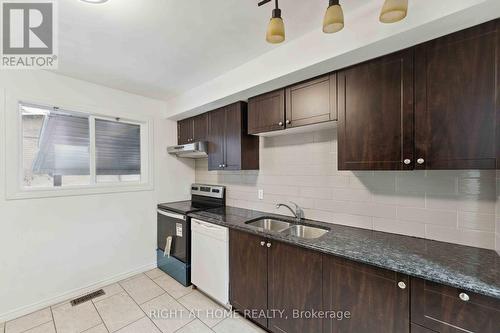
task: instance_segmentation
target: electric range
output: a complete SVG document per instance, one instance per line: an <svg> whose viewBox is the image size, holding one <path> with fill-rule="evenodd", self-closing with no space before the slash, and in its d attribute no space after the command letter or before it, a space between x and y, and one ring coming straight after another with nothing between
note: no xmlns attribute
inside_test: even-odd
<svg viewBox="0 0 500 333"><path fill-rule="evenodd" d="M225 206L225 186L194 184L191 187L191 200L173 202L159 204L157 208L157 260L158 268L164 271L186 287L191 284L190 278L191 252L191 220L187 214Z"/></svg>

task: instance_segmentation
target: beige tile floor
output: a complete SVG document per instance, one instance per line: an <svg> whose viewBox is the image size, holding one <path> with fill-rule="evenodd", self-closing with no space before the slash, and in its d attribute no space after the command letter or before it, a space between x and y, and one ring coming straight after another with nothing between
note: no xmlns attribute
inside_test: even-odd
<svg viewBox="0 0 500 333"><path fill-rule="evenodd" d="M0 333L133 333L234 333L260 333L264 331L236 314L225 312L223 308L198 291L191 288L183 286L159 269L152 270L132 277L117 283L104 287L105 295L76 306L71 306L69 300L5 323L0 323ZM155 312L162 315L155 317Z"/></svg>

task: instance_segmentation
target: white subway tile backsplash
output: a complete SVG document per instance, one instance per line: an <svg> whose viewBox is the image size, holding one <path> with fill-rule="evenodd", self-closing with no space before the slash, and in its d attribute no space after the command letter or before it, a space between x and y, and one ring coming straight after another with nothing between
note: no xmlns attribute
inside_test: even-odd
<svg viewBox="0 0 500 333"><path fill-rule="evenodd" d="M333 192L333 196L335 200L345 201L366 202L372 202L372 194L369 190L363 189L341 188L335 188Z"/></svg>
<svg viewBox="0 0 500 333"><path fill-rule="evenodd" d="M342 208L341 212L356 215L370 216L374 217L389 218L397 218L397 206L376 204L370 203L345 202Z"/></svg>
<svg viewBox="0 0 500 333"><path fill-rule="evenodd" d="M457 211L447 211L424 209L420 208L406 207L398 207L397 212L397 217L402 220L410 221L419 222L426 224L445 225L443 226L456 227L457 225Z"/></svg>
<svg viewBox="0 0 500 333"><path fill-rule="evenodd" d="M495 223L496 223L494 214L480 214L472 212L458 212L458 227L460 228L467 229L484 231L495 232Z"/></svg>
<svg viewBox="0 0 500 333"><path fill-rule="evenodd" d="M335 212L342 212L345 206L346 202L344 201L331 200L323 199L316 199L314 202L313 208L319 210Z"/></svg>
<svg viewBox="0 0 500 333"><path fill-rule="evenodd" d="M442 195L430 194L426 196L426 207L430 209L453 210L468 212L478 212L488 214L494 214L496 202L494 197L492 196L483 199L479 196L463 195L458 194Z"/></svg>
<svg viewBox="0 0 500 333"><path fill-rule="evenodd" d="M476 196L480 198L489 198L493 197L496 193L496 185L494 180L490 178L458 178L458 193L471 196Z"/></svg>
<svg viewBox="0 0 500 333"><path fill-rule="evenodd" d="M386 192L373 192L373 199L374 203L381 204L387 204L401 206L421 208L425 208L426 203L424 194L414 193L406 193Z"/></svg>
<svg viewBox="0 0 500 333"><path fill-rule="evenodd" d="M496 176L496 170L427 170L426 173L428 176L443 177L471 178L494 179Z"/></svg>
<svg viewBox="0 0 500 333"><path fill-rule="evenodd" d="M386 173L377 173L367 176L349 176L349 186L353 188L366 189L372 192L379 191L396 191L396 179L393 175Z"/></svg>
<svg viewBox="0 0 500 333"><path fill-rule="evenodd" d="M389 219L374 217L373 220L373 226L374 230L382 231L386 232L402 234L403 235L414 236L418 237L425 238L425 224L415 222L403 221L395 219Z"/></svg>
<svg viewBox="0 0 500 333"><path fill-rule="evenodd" d="M368 229L373 229L373 218L370 216L364 216L347 214L339 213L332 213L332 220L328 221L327 222L361 228Z"/></svg>
<svg viewBox="0 0 500 333"><path fill-rule="evenodd" d="M310 198L329 199L333 199L333 188L329 187L301 187L299 190L299 196Z"/></svg>
<svg viewBox="0 0 500 333"><path fill-rule="evenodd" d="M490 249L495 249L495 234L490 232L477 231L473 230L467 230L442 226L434 225L426 225L426 238L437 240L465 245L489 248Z"/></svg>
<svg viewBox="0 0 500 333"><path fill-rule="evenodd" d="M307 218L345 225L494 249L495 243L500 254L500 171L481 170L433 171L339 171L337 167L337 150L336 129L315 132L264 138L260 138L260 171L209 172L207 159L196 160L196 178L198 182L219 184L227 186L228 192L227 205L288 215L288 211L284 209L276 210L276 202L294 201L303 206ZM258 200L258 189L264 189L264 200Z"/></svg>
<svg viewBox="0 0 500 333"><path fill-rule="evenodd" d="M457 186L458 178L454 177L440 176L426 176L424 172L420 171L409 172L407 175L397 175L397 192L411 193L442 194L453 194L457 193Z"/></svg>

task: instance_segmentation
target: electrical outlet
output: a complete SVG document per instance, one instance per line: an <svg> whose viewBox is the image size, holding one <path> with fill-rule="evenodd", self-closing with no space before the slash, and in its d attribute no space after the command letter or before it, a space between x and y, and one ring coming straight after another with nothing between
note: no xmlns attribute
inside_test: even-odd
<svg viewBox="0 0 500 333"><path fill-rule="evenodd" d="M258 192L258 198L259 200L263 200L264 196L264 191L263 189L259 189Z"/></svg>

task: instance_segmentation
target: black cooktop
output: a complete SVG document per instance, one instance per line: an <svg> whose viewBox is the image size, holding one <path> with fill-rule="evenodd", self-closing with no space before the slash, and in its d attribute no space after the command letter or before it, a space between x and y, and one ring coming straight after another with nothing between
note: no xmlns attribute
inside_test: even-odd
<svg viewBox="0 0 500 333"><path fill-rule="evenodd" d="M162 210L166 210L174 212L181 214L186 214L203 210L211 208L203 205L195 204L197 203L190 201L192 200L188 200L184 201L175 202L167 203L163 203L158 205L158 208Z"/></svg>

